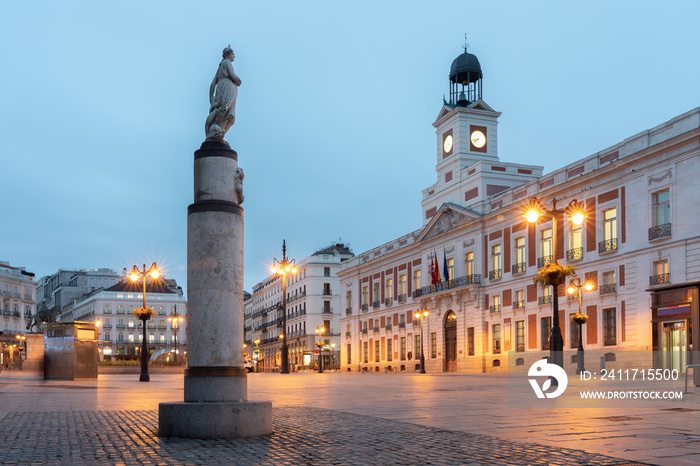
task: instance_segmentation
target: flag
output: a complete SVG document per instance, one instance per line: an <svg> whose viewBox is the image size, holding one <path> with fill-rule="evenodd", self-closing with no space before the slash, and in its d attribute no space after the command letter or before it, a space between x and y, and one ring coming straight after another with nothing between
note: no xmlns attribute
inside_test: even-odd
<svg viewBox="0 0 700 466"><path fill-rule="evenodd" d="M434 266L436 278L436 283L440 283L442 280L440 273L440 269L439 264L437 260L437 254L434 250L434 259L433 257L434 262Z"/></svg>
<svg viewBox="0 0 700 466"><path fill-rule="evenodd" d="M443 246L443 271L444 273L445 281L449 281L450 280L449 273L448 265L445 253L445 250Z"/></svg>
<svg viewBox="0 0 700 466"><path fill-rule="evenodd" d="M435 267L435 263L433 259L431 257L430 261L429 270L431 281L431 285L435 285L437 282L436 272Z"/></svg>

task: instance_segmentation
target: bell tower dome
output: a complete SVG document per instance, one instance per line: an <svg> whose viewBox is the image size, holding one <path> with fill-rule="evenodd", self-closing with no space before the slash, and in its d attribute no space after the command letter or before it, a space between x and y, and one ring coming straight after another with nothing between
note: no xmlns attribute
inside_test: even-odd
<svg viewBox="0 0 700 466"><path fill-rule="evenodd" d="M451 105L466 106L475 101L482 98L483 84L482 86L483 74L478 58L473 54L467 53L467 45L465 44L464 49L464 53L458 56L452 63L449 76L450 84L449 103Z"/></svg>

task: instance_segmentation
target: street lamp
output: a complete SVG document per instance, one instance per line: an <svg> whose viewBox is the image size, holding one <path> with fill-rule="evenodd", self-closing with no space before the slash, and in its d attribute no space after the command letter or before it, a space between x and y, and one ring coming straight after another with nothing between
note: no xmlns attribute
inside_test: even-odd
<svg viewBox="0 0 700 466"><path fill-rule="evenodd" d="M423 320L429 316L429 311L425 310L422 313L419 311L415 313L414 317L420 320L420 342L421 346L420 351L420 369L419 373L424 374L426 373L425 369L425 365L423 337Z"/></svg>
<svg viewBox="0 0 700 466"><path fill-rule="evenodd" d="M534 197L527 208L525 216L528 222L535 223L543 213L551 215L552 219L552 262L557 264L557 219L559 214L567 213L573 223L576 225L582 224L585 217L584 208L578 201L572 200L565 210L556 209L556 199L552 199L552 209L547 209ZM559 323L558 300L558 286L552 285L552 310L553 314L552 323L552 328L550 338L550 361L555 364L563 368L563 339Z"/></svg>
<svg viewBox="0 0 700 466"><path fill-rule="evenodd" d="M154 313L154 311L146 307L146 278L151 277L154 281L160 277L161 273L154 261L147 271L145 263L141 271L135 264L129 274L130 280L135 283L141 278L143 282L143 304L142 308L134 309L133 314L143 321L143 335L141 352L140 356L141 370L139 381L150 381L150 377L148 373L148 359L147 332L146 323Z"/></svg>
<svg viewBox="0 0 700 466"><path fill-rule="evenodd" d="M318 348L319 352L319 366L318 371L319 373L323 373L323 369L322 352L323 344L321 339L322 335L325 331L326 330L324 326L320 326L315 329L315 331L319 337L319 341L315 344Z"/></svg>
<svg viewBox="0 0 700 466"><path fill-rule="evenodd" d="M331 355L332 369L336 370L335 369L335 356L334 352L336 344L334 343L335 342L331 343L332 353Z"/></svg>
<svg viewBox="0 0 700 466"><path fill-rule="evenodd" d="M283 258L281 262L276 259L273 259L273 265L271 268L272 273L281 275L282 277L283 292L282 313L282 323L283 331L281 353L281 366L280 373L287 374L289 373L288 353L288 348L286 334L286 287L287 273L296 274L298 270L295 265L295 259L289 260L286 256L286 243L283 239Z"/></svg>
<svg viewBox="0 0 700 466"><path fill-rule="evenodd" d="M255 356L254 358L255 368L255 373L259 372L259 365L260 353L259 349L260 339L256 339L255 341L254 339L255 348L254 352L253 352Z"/></svg>
<svg viewBox="0 0 700 466"><path fill-rule="evenodd" d="M588 316L582 313L582 290L589 291L593 290L594 286L592 283L588 282L581 284L577 282L571 282L566 291L571 295L572 295L578 291L578 314L572 319L578 326L578 338L577 361L577 375L582 373L585 371L584 366L584 352L582 336L582 325L587 321Z"/></svg>
<svg viewBox="0 0 700 466"><path fill-rule="evenodd" d="M178 314L176 305L174 305L173 311L168 318L168 322L171 322L171 331L174 330L174 344L175 348L174 350L176 355L175 357L177 362L178 349L178 345L177 341L179 330L179 323L184 322L184 317Z"/></svg>

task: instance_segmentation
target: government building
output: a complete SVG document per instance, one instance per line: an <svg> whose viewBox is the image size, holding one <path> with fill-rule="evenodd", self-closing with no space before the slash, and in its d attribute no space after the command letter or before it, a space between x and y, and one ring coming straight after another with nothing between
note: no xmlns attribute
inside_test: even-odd
<svg viewBox="0 0 700 466"><path fill-rule="evenodd" d="M557 294L559 325L564 342L566 369L576 368L576 349L579 343L578 325L570 320L579 309L589 317L581 332L586 354L602 354L608 364L628 355L643 359L643 365L684 370L691 348L700 348L698 289L700 282L700 140L700 111L699 107L545 175L541 166L502 161L498 152L498 113L485 102L482 93L483 72L476 56L465 51L452 64L449 75L449 100L444 100L436 120L435 183L422 191L422 227L342 262L339 273L343 313L341 321L341 370L346 371L417 371L422 347L427 372L507 372L510 358L517 364L549 355L553 323L552 300ZM556 289L538 286L532 281L540 268L554 259L576 267L576 274ZM538 206L543 214L535 223L528 222L524 216L529 206ZM585 281L594 285L592 290L567 293L567 285L582 285ZM575 208L586 214L582 225L571 222Z"/></svg>

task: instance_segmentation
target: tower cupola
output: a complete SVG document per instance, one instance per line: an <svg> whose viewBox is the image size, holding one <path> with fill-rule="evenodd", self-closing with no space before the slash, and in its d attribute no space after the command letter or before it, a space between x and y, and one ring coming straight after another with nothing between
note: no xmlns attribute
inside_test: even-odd
<svg viewBox="0 0 700 466"><path fill-rule="evenodd" d="M476 56L467 52L467 45L463 54L459 55L452 63L449 76L450 84L450 92L449 105L456 105L465 106L477 100L482 98L482 81L483 75L480 64Z"/></svg>

